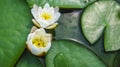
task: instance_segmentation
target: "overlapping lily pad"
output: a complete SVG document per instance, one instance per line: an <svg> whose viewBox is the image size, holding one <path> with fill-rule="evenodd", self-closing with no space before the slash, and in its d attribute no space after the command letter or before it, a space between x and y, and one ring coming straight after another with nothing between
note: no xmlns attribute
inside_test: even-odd
<svg viewBox="0 0 120 67"><path fill-rule="evenodd" d="M88 49L83 46L80 44L72 41L64 40L57 40L59 41L54 41L52 42L52 46L48 53L46 57L46 66L49 67L61 67L59 66L66 67L106 67L104 63L102 62L101 61L97 56Z"/></svg>
<svg viewBox="0 0 120 67"><path fill-rule="evenodd" d="M22 53L25 47L25 41L28 33L31 26L31 17L29 7L27 5L24 0L0 0L0 9L1 7L0 12L0 67L13 67L16 62Z"/></svg>
<svg viewBox="0 0 120 67"><path fill-rule="evenodd" d="M82 17L82 22L81 24L83 32L85 36L91 44L95 43L100 37L104 31L104 46L106 51L112 51L119 50L120 48L120 29L119 31L120 27L120 5L115 1L110 1L106 0L108 1L100 1L96 2L85 9L85 10Z"/></svg>
<svg viewBox="0 0 120 67"><path fill-rule="evenodd" d="M55 32L56 36L55 34L55 39L71 39L69 40L73 39L71 40L76 40L81 43L85 43L81 45L84 45L89 48L93 51L93 53L97 54L98 57L102 59L103 63L104 61L108 67L114 67L112 66L114 61L113 60L115 59L117 52L107 53L104 52L103 41L103 37L100 38L98 42L97 40L96 44L95 42L93 46L89 46L92 45L88 43L88 42L84 37L81 31L81 28L79 24L80 22L79 18L81 18L82 10L78 11L79 10L75 10L72 12L70 12L71 10L66 11L69 13L63 13L61 16L61 17L58 22L59 24L57 28L56 27ZM64 10L61 11L64 12ZM118 58L117 60L119 60Z"/></svg>
<svg viewBox="0 0 120 67"><path fill-rule="evenodd" d="M62 8L83 8L90 4L91 3L92 3L97 0L27 0L28 3L30 7L32 7L34 3L35 4L42 6L46 3L48 3L52 5L53 6L58 6Z"/></svg>

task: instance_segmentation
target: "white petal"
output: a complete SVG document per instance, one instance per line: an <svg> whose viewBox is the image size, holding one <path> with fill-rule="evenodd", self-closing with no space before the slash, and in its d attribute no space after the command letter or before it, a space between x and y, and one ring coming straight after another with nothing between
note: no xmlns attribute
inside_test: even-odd
<svg viewBox="0 0 120 67"><path fill-rule="evenodd" d="M38 6L34 4L32 10L31 8L31 12L34 18L36 19L38 11Z"/></svg>
<svg viewBox="0 0 120 67"><path fill-rule="evenodd" d="M29 43L30 39L31 39L32 33L30 33L27 38L26 44L27 43Z"/></svg>
<svg viewBox="0 0 120 67"><path fill-rule="evenodd" d="M46 34L45 30L42 28L38 29L34 32L36 33L41 34Z"/></svg>
<svg viewBox="0 0 120 67"><path fill-rule="evenodd" d="M41 27L41 24L39 23L41 23L43 19L39 16L41 14L37 15L36 20L40 25Z"/></svg>
<svg viewBox="0 0 120 67"><path fill-rule="evenodd" d="M42 13L43 10L40 6L38 9L38 14L39 16L41 12Z"/></svg>
<svg viewBox="0 0 120 67"><path fill-rule="evenodd" d="M36 17L35 19L39 24L41 21L40 15L43 11L41 7L39 7L38 10L37 14L36 12Z"/></svg>
<svg viewBox="0 0 120 67"><path fill-rule="evenodd" d="M44 9L46 9L50 8L50 6L47 2L44 6Z"/></svg>
<svg viewBox="0 0 120 67"><path fill-rule="evenodd" d="M54 19L54 23L55 22L59 19L61 14L60 13L56 13L54 17L55 17Z"/></svg>
<svg viewBox="0 0 120 67"><path fill-rule="evenodd" d="M50 12L48 13L54 14L54 8L52 7L48 10Z"/></svg>
<svg viewBox="0 0 120 67"><path fill-rule="evenodd" d="M40 22L41 27L45 28L50 25L50 22L49 22L45 20L41 20L41 24Z"/></svg>
<svg viewBox="0 0 120 67"><path fill-rule="evenodd" d="M31 29L30 33L34 33L35 31L36 29L37 31L37 27L33 26Z"/></svg>
<svg viewBox="0 0 120 67"><path fill-rule="evenodd" d="M55 12L59 12L59 7L55 7L54 10Z"/></svg>
<svg viewBox="0 0 120 67"><path fill-rule="evenodd" d="M52 39L52 34L46 34L46 37L49 38L50 42Z"/></svg>

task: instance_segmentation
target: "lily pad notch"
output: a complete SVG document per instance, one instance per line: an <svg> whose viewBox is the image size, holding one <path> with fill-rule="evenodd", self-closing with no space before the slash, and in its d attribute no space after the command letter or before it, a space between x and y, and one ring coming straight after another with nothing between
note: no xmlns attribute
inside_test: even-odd
<svg viewBox="0 0 120 67"><path fill-rule="evenodd" d="M94 44L101 36L104 31L104 45L105 51L115 51L120 49L120 29L119 31L120 27L120 19L119 15L120 11L120 4L119 4L115 1L98 1L96 2L85 9L84 13L83 13L81 21L82 21L81 24L82 30L84 35L91 44Z"/></svg>

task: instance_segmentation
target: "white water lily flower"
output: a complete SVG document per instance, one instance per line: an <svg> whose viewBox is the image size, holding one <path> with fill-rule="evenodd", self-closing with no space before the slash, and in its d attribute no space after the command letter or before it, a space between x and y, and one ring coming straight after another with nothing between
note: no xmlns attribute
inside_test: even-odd
<svg viewBox="0 0 120 67"><path fill-rule="evenodd" d="M41 28L36 30L35 30L31 32L28 36L26 44L27 44L27 48L29 49L31 53L37 56L44 56L49 49L50 49L51 45L51 39L52 35L51 34L47 34L43 28Z"/></svg>
<svg viewBox="0 0 120 67"><path fill-rule="evenodd" d="M32 9L31 10L32 14L34 18L33 20L32 18L33 23L39 27L46 28L47 29L54 28L58 23L55 22L59 19L59 18L61 14L60 15L59 8L55 7L57 8L50 7L50 6L47 2L43 8L42 7L38 7L38 6L34 4Z"/></svg>

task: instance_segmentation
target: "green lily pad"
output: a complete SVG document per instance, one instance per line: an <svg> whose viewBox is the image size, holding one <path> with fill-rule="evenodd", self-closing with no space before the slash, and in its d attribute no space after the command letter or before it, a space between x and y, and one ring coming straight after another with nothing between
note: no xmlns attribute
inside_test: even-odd
<svg viewBox="0 0 120 67"><path fill-rule="evenodd" d="M83 8L90 4L91 3L97 0L27 0L28 3L31 8L33 5L34 4L36 4L40 6L44 6L45 3L48 3L53 6L58 6L62 8Z"/></svg>
<svg viewBox="0 0 120 67"><path fill-rule="evenodd" d="M106 65L93 53L91 51L80 44L76 42L67 40L56 40L58 41L54 41L52 42L52 46L51 48L48 52L46 58L46 67L59 67L59 65L64 67L68 66L66 67L106 67ZM66 66L63 66L64 64ZM63 65L62 64L63 62Z"/></svg>
<svg viewBox="0 0 120 67"><path fill-rule="evenodd" d="M104 43L105 51L115 51L120 49L120 35L119 37L120 31L120 16L119 18L120 10L120 5L115 1L100 1L96 2L85 9L85 10L82 17L82 22L81 24L83 32L85 36L91 44L95 43L100 37L104 31Z"/></svg>
<svg viewBox="0 0 120 67"><path fill-rule="evenodd" d="M23 55L18 62L15 67L43 67L43 66L38 58L33 55L27 51L25 51Z"/></svg>
<svg viewBox="0 0 120 67"><path fill-rule="evenodd" d="M0 0L0 9L1 7L0 14L1 12L0 17L0 66L5 67L13 67L16 62L22 53L25 47L25 42L29 31L31 26L31 17L29 8L25 2L24 0Z"/></svg>
<svg viewBox="0 0 120 67"><path fill-rule="evenodd" d="M58 27L55 28L55 32L56 36L55 34L55 39L59 40L60 39L68 39L77 41L84 44L81 44L87 47L91 49L89 50L91 50L100 58L101 58L102 61L109 67L114 67L112 66L117 53L118 52L112 52L106 53L104 52L103 41L103 37L100 38L98 42L97 40L96 44L95 42L93 46L89 46L92 45L88 43L88 42L84 37L82 33L81 28L79 24L80 22L79 18L81 18L82 11L81 10L77 11L79 10L76 10L72 12L70 12L72 10L68 10L65 12L69 12L68 13L63 13L58 21L59 24ZM64 10L62 10L63 12L64 12ZM119 60L118 58L117 60Z"/></svg>

